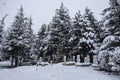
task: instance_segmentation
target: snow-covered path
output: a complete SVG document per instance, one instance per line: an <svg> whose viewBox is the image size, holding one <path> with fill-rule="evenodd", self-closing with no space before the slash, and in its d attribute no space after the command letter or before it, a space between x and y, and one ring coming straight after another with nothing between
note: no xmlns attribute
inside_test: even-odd
<svg viewBox="0 0 120 80"><path fill-rule="evenodd" d="M112 75L104 74L104 72L102 72L94 70L90 67L82 67L68 66L64 66L60 63L58 64L48 65L43 67L41 66L38 67L34 66L25 66L9 69L0 69L0 80L120 80L120 76Z"/></svg>

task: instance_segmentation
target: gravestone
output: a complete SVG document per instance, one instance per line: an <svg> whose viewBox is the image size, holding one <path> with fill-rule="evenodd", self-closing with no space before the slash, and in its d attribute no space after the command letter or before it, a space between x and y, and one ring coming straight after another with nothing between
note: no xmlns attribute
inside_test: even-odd
<svg viewBox="0 0 120 80"><path fill-rule="evenodd" d="M52 61L50 61L51 66L52 65Z"/></svg>
<svg viewBox="0 0 120 80"><path fill-rule="evenodd" d="M98 59L97 55L94 55L93 58L93 64L92 65L93 69L98 70L100 69L98 63Z"/></svg>
<svg viewBox="0 0 120 80"><path fill-rule="evenodd" d="M42 61L42 57L41 56L39 60L41 64Z"/></svg>
<svg viewBox="0 0 120 80"><path fill-rule="evenodd" d="M48 56L48 62L50 62L50 56Z"/></svg>
<svg viewBox="0 0 120 80"><path fill-rule="evenodd" d="M64 56L64 64L66 64L66 56Z"/></svg>
<svg viewBox="0 0 120 80"><path fill-rule="evenodd" d="M75 56L73 56L73 60L75 63Z"/></svg>
<svg viewBox="0 0 120 80"><path fill-rule="evenodd" d="M98 64L97 56L95 54L93 57L93 64Z"/></svg>
<svg viewBox="0 0 120 80"><path fill-rule="evenodd" d="M90 63L90 60L89 55L87 55L84 60L85 62L86 63Z"/></svg>
<svg viewBox="0 0 120 80"><path fill-rule="evenodd" d="M80 55L77 55L77 63L80 63Z"/></svg>
<svg viewBox="0 0 120 80"><path fill-rule="evenodd" d="M12 61L12 57L10 57L10 61Z"/></svg>
<svg viewBox="0 0 120 80"><path fill-rule="evenodd" d="M37 63L38 56L36 55L34 57L35 59L33 60Z"/></svg>

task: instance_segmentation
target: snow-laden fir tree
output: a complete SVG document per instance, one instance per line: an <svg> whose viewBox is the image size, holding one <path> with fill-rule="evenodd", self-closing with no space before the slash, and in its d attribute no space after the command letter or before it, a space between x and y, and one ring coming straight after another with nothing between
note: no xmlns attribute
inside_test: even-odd
<svg viewBox="0 0 120 80"><path fill-rule="evenodd" d="M95 17L94 16L93 12L89 9L86 7L85 12L83 15L84 21L86 23L86 27L87 26L85 31L86 31L84 35L85 35L87 40L87 41L88 46L89 44L90 52L88 52L90 56L90 62L93 62L93 54L97 54L98 53L98 49L100 45L100 41L101 27L99 24L99 23Z"/></svg>
<svg viewBox="0 0 120 80"><path fill-rule="evenodd" d="M69 32L69 45L71 50L70 51L71 55L78 56L76 55L80 55L80 46L78 46L78 43L80 39L82 36L81 36L84 28L83 19L82 15L81 15L80 11L78 11L73 19L73 24Z"/></svg>
<svg viewBox="0 0 120 80"><path fill-rule="evenodd" d="M35 36L32 29L32 23L33 25L31 15L30 18L26 18L25 23L26 24L24 32L24 43L26 44L26 48L24 49L25 51L25 55L23 56L26 60L29 59L30 59L31 55L34 55L35 47Z"/></svg>
<svg viewBox="0 0 120 80"><path fill-rule="evenodd" d="M29 46L27 42L26 44L26 35L27 31L26 33L25 31L28 26L27 27L28 24L26 22L26 18L24 16L23 9L21 5L21 8L20 8L18 13L17 14L15 18L15 20L12 25L11 24L10 30L7 37L6 44L4 45L4 49L5 53L7 53L11 58L11 66L16 66L20 65L21 62L26 54L26 50L28 47ZM13 61L15 60L15 65L13 65Z"/></svg>
<svg viewBox="0 0 120 80"><path fill-rule="evenodd" d="M57 60L61 58L61 56L66 55L67 55L68 51L67 53L67 46L66 42L67 44L66 40L67 42L67 38L71 25L71 19L69 15L68 9L66 7L65 8L63 3L62 2L61 5L59 9L56 9L56 13L52 20L51 27L51 34L50 32L51 36L50 43L52 47L54 50L53 51L53 55L54 53L57 57Z"/></svg>
<svg viewBox="0 0 120 80"><path fill-rule="evenodd" d="M106 36L104 40L103 39L103 43L100 48L99 57L99 64L101 69L104 69L110 71L114 71L119 72L120 70L120 5L119 0L110 0L110 7L104 10L104 16L103 20L104 22L104 26L106 30L105 29Z"/></svg>
<svg viewBox="0 0 120 80"><path fill-rule="evenodd" d="M120 32L119 34L120 28L120 3L116 2L119 0L110 0L110 7L105 9L103 12L104 16L103 21L104 21L104 25L106 29L107 33L108 32L107 36L110 35L120 36Z"/></svg>
<svg viewBox="0 0 120 80"><path fill-rule="evenodd" d="M40 57L44 57L43 58L44 61L49 54L50 54L49 49L49 41L50 37L49 30L49 26L45 24L43 24L38 32L37 39L36 43L37 42L36 46L37 48L37 54L35 55L38 55L38 59Z"/></svg>
<svg viewBox="0 0 120 80"><path fill-rule="evenodd" d="M2 60L3 55L4 55L2 50L4 41L5 41L5 34L4 29L5 23L4 22L5 18L9 15L5 15L0 21L0 60Z"/></svg>
<svg viewBox="0 0 120 80"><path fill-rule="evenodd" d="M43 40L46 36L46 26L47 28L46 24L43 24L38 32L37 36L37 40L36 43L37 41L36 47L37 45L37 51L38 49L37 54L37 55L41 56L44 55L44 50L43 52L44 45Z"/></svg>
<svg viewBox="0 0 120 80"><path fill-rule="evenodd" d="M95 52L95 47L97 47L96 41L97 43L98 39L97 41L98 37L97 39L98 34L97 36L98 32L97 34L98 29L97 29L99 24L98 23L98 22L95 18L93 14L94 13L89 10L91 9L86 8L84 13L82 17L82 25L80 30L81 32L79 41L78 45L80 52L81 62L84 62L84 58L88 55L90 56L90 62L93 62L93 55Z"/></svg>
<svg viewBox="0 0 120 80"><path fill-rule="evenodd" d="M1 44L3 36L4 29L3 31L3 29L5 25L4 21L5 19L8 15L5 15L0 21L0 44Z"/></svg>

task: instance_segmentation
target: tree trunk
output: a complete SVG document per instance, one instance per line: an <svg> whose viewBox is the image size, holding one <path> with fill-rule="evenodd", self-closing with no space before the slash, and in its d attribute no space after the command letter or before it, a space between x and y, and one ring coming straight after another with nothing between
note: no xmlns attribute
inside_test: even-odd
<svg viewBox="0 0 120 80"><path fill-rule="evenodd" d="M15 58L15 66L16 68L19 64L19 59L17 55Z"/></svg>
<svg viewBox="0 0 120 80"><path fill-rule="evenodd" d="M22 65L23 59L22 57L19 57L19 65Z"/></svg>
<svg viewBox="0 0 120 80"><path fill-rule="evenodd" d="M17 60L18 58L18 62L17 66L20 66L20 56L18 56Z"/></svg>
<svg viewBox="0 0 120 80"><path fill-rule="evenodd" d="M50 62L51 61L50 54L48 57L48 62Z"/></svg>
<svg viewBox="0 0 120 80"><path fill-rule="evenodd" d="M93 54L88 55L90 56L90 63L93 63Z"/></svg>
<svg viewBox="0 0 120 80"><path fill-rule="evenodd" d="M14 57L12 55L11 60L11 67L13 67Z"/></svg>
<svg viewBox="0 0 120 80"><path fill-rule="evenodd" d="M80 55L80 62L83 63L84 63L84 56L82 55Z"/></svg>

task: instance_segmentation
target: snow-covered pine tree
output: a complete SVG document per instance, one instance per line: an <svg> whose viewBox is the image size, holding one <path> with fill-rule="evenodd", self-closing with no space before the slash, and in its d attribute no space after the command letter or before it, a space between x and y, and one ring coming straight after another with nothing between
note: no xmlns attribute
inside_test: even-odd
<svg viewBox="0 0 120 80"><path fill-rule="evenodd" d="M16 17L15 16L15 20L11 26L10 31L8 34L6 42L6 45L3 47L7 50L4 51L10 56L11 56L12 60L11 58L11 66L16 66L20 65L20 61L24 54L25 54L25 50L27 46L27 45L24 40L25 34L24 36L24 31L26 28L26 23L25 22L26 18L24 16L23 9L21 5L21 8L20 8L18 13ZM15 58L15 65L13 65L13 61Z"/></svg>
<svg viewBox="0 0 120 80"><path fill-rule="evenodd" d="M25 53L23 57L25 58L23 59L27 59L25 60L30 59L30 57L33 53L34 55L35 45L35 36L32 29L32 23L33 25L31 15L30 18L26 18L25 23L26 25L25 29L26 28L24 31L24 39L23 37L24 41L25 45L26 43Z"/></svg>
<svg viewBox="0 0 120 80"><path fill-rule="evenodd" d="M47 31L48 33L47 29L47 25L45 24L43 24L38 32L37 37L36 43L38 43L36 45L37 49L37 53L36 56L37 54L39 59L39 57L43 57L43 60L45 58L48 50L48 40L50 40L46 38L49 37L46 35L48 35Z"/></svg>
<svg viewBox="0 0 120 80"><path fill-rule="evenodd" d="M104 25L108 33L107 35L111 35L120 36L120 32L119 34L120 28L120 3L116 2L119 0L110 0L110 7L105 9L103 12L104 16L103 21L104 21Z"/></svg>
<svg viewBox="0 0 120 80"><path fill-rule="evenodd" d="M101 69L104 69L110 71L114 71L119 72L120 70L120 5L119 0L110 0L110 7L106 9L102 12L104 12L104 19L103 17L104 24L106 35L105 40L104 38L103 43L100 48L99 57L99 64Z"/></svg>
<svg viewBox="0 0 120 80"><path fill-rule="evenodd" d="M95 50L94 46L95 48L95 44L96 34L95 36L96 33L94 32L97 32L97 28L98 24L97 26L97 21L94 17L93 14L94 13L89 10L91 9L86 8L84 13L83 16L82 21L83 19L82 23L81 32L81 36L79 40L78 47L79 45L80 52L81 62L84 62L84 58L88 55L90 55L90 62L93 62L93 50Z"/></svg>
<svg viewBox="0 0 120 80"><path fill-rule="evenodd" d="M85 35L87 41L88 47L89 45L90 51L88 53L90 56L90 61L92 64L93 60L93 54L97 54L98 52L97 53L98 49L98 48L100 45L100 38L101 28L99 24L99 23L95 17L94 16L92 11L91 13L91 10L86 7L85 12L83 15L84 21L86 23L86 27L84 35Z"/></svg>
<svg viewBox="0 0 120 80"><path fill-rule="evenodd" d="M3 43L5 40L5 36L4 29L3 31L5 24L4 22L5 18L9 15L5 15L0 21L0 59L1 61L4 54L2 53L3 51L2 52L3 47Z"/></svg>
<svg viewBox="0 0 120 80"><path fill-rule="evenodd" d="M66 45L67 38L71 25L71 19L69 15L68 9L65 7L64 8L64 4L62 2L61 5L59 9L56 9L56 13L52 20L51 26L52 24L51 29L51 34L50 32L51 36L51 37L50 41L51 45L54 50L53 54L54 53L56 56L57 54L57 59L58 61L61 57L62 56L67 54L67 43ZM58 49L63 48L60 50ZM63 45L62 47L60 46Z"/></svg>
<svg viewBox="0 0 120 80"><path fill-rule="evenodd" d="M73 19L73 24L69 32L69 43L71 51L70 49L70 51L71 55L78 56L76 55L80 55L80 49L79 51L80 47L78 45L78 43L80 39L82 36L81 36L83 29L84 25L83 24L83 18L80 12L81 11L78 11Z"/></svg>
<svg viewBox="0 0 120 80"><path fill-rule="evenodd" d="M5 25L4 21L5 19L8 15L5 15L0 21L0 44L1 44L3 36L4 29L3 31L3 29Z"/></svg>

